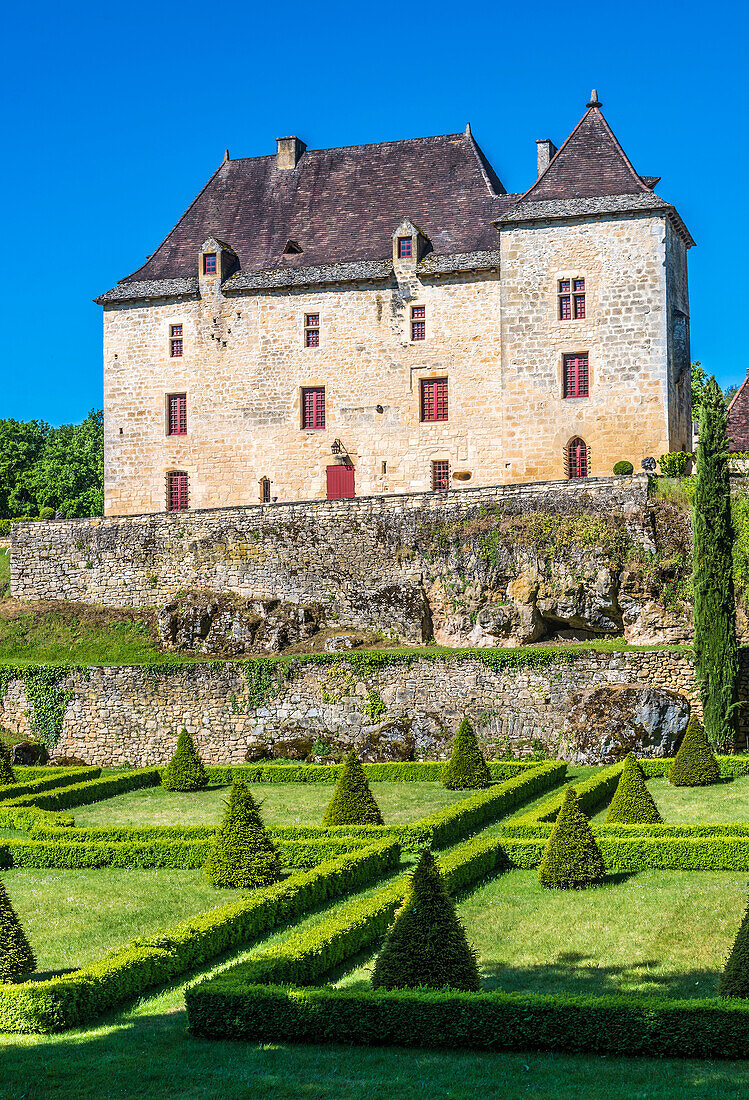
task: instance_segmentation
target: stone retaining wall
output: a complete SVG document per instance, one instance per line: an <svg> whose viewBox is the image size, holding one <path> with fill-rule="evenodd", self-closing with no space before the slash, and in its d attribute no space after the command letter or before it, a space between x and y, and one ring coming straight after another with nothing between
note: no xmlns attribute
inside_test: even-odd
<svg viewBox="0 0 749 1100"><path fill-rule="evenodd" d="M507 664L493 669L476 658L420 658L362 670L362 661L345 657L328 664L294 663L288 679L276 687L261 705L253 707L244 663L210 663L173 666L159 670L146 667L100 667L73 673L66 686L72 692L56 751L77 756L94 765L166 763L183 725L192 732L206 763L236 763L265 754L301 758L354 744L367 759L432 758L444 756L462 715L468 712L491 756L499 755L510 746L515 754L526 755L542 744L553 756L562 750L560 731L574 695L589 688L621 684L662 688L685 695L699 712L692 660L677 651L603 653L585 650L541 664ZM0 713L0 724L22 735L29 732L29 707L21 679L10 681ZM742 696L749 690L749 650L742 651Z"/></svg>

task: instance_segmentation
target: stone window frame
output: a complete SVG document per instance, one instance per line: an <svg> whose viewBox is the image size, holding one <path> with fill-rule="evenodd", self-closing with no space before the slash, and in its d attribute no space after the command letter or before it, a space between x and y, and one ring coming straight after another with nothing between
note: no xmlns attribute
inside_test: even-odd
<svg viewBox="0 0 749 1100"><path fill-rule="evenodd" d="M303 345L305 349L317 349L320 347L321 323L321 312L318 310L309 312L305 311L303 315ZM313 318L317 319L314 322L310 323Z"/></svg>
<svg viewBox="0 0 749 1100"><path fill-rule="evenodd" d="M434 492L441 492L450 490L451 475L452 471L451 466L451 462L449 458L432 458L430 465L430 489ZM437 484L437 481L441 479L444 473L444 484Z"/></svg>
<svg viewBox="0 0 749 1100"><path fill-rule="evenodd" d="M577 433L568 439L564 447L563 461L565 478L569 480L584 480L591 477L591 448L589 444L581 434ZM570 453L572 446L579 440L585 448L585 473L580 475L572 474L570 462Z"/></svg>
<svg viewBox="0 0 749 1100"><path fill-rule="evenodd" d="M169 358L184 358L184 321L170 320L167 325L167 349Z"/></svg>
<svg viewBox="0 0 749 1100"><path fill-rule="evenodd" d="M417 302L410 305L409 314L409 336L411 344L421 344L427 342L428 336L426 308L426 302ZM414 334L418 331L424 333L418 336Z"/></svg>
<svg viewBox="0 0 749 1100"><path fill-rule="evenodd" d="M165 434L168 438L183 437L188 434L188 417L189 395L188 389L184 388L179 390L175 389L165 393L164 400ZM174 431L170 430L171 417L170 412L170 408L171 398L184 397L185 409L185 432Z"/></svg>
<svg viewBox="0 0 749 1100"><path fill-rule="evenodd" d="M397 259L401 260L405 259L410 260L414 258L414 239L412 235L399 235L397 239L396 249Z"/></svg>
<svg viewBox="0 0 749 1100"><path fill-rule="evenodd" d="M449 421L449 376L445 374L440 374L435 377L419 378L419 410L420 424L443 424ZM444 405L442 410L438 404L438 399L442 397L437 391L431 395L431 402L426 400L427 392L430 387L434 387L435 391L442 382L444 386ZM437 415L438 411L445 411L443 416ZM425 415L429 411L434 412L436 415ZM431 404L431 409L427 406Z"/></svg>
<svg viewBox="0 0 749 1100"><path fill-rule="evenodd" d="M203 268L203 275L211 277L218 275L218 254L215 252L202 252Z"/></svg>
<svg viewBox="0 0 749 1100"><path fill-rule="evenodd" d="M190 506L190 475L189 470L182 468L178 469L169 469L165 471L165 503L167 512L180 512L189 510ZM185 478L184 487L184 507L172 507L173 478L180 476Z"/></svg>
<svg viewBox="0 0 749 1100"><path fill-rule="evenodd" d="M299 423L300 429L304 432L313 432L324 431L328 429L328 396L326 390L327 388L324 382L308 382L299 387L298 395L299 405ZM323 422L322 424L317 423L312 425L305 424L305 413L304 408L305 394L310 391L322 391L323 397L323 410L322 414ZM315 413L315 419L317 419L317 413Z"/></svg>
<svg viewBox="0 0 749 1100"><path fill-rule="evenodd" d="M261 504L271 503L271 478L264 476L259 479L259 499Z"/></svg>
<svg viewBox="0 0 749 1100"><path fill-rule="evenodd" d="M561 402L565 405L588 401L592 395L596 379L596 369L595 356L588 347L565 347L558 353L556 366L557 380L557 395ZM566 398L564 390L564 363L567 356L587 356L588 364L588 391L587 395Z"/></svg>
<svg viewBox="0 0 749 1100"><path fill-rule="evenodd" d="M555 320L557 324L565 326L577 324L583 324L590 319L591 313L592 285L590 277L587 272L579 269L556 271L554 278L554 298ZM584 317L574 317L574 299L578 296L582 296L584 303ZM561 317L561 301L564 296L569 296L571 317L567 318ZM584 281L584 290L581 295L574 295L574 285L576 281ZM563 295L560 291L560 284L566 281L570 283L569 295Z"/></svg>

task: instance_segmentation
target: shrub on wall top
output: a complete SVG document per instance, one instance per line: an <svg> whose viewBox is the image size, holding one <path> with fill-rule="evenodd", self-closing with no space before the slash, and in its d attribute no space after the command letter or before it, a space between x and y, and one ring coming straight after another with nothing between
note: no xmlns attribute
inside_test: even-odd
<svg viewBox="0 0 749 1100"><path fill-rule="evenodd" d="M629 753L626 758L624 767L606 816L606 823L637 824L655 824L662 823L662 818L647 787L643 771L633 754Z"/></svg>
<svg viewBox="0 0 749 1100"><path fill-rule="evenodd" d="M10 751L4 741L0 740L0 786L16 783L17 779L13 770Z"/></svg>
<svg viewBox="0 0 749 1100"><path fill-rule="evenodd" d="M326 809L322 822L322 826L345 825L380 825L384 823L378 806L369 786L365 773L355 751L351 750L347 755L331 799Z"/></svg>
<svg viewBox="0 0 749 1100"><path fill-rule="evenodd" d="M605 874L604 862L587 818L578 805L575 791L570 787L567 791L561 808L546 845L539 868L539 882L546 888L583 888L601 882Z"/></svg>
<svg viewBox="0 0 749 1100"><path fill-rule="evenodd" d="M36 960L27 938L5 890L4 886L0 881L0 982L8 983L16 981L20 977L36 970Z"/></svg>
<svg viewBox="0 0 749 1100"><path fill-rule="evenodd" d="M426 987L437 989L448 987L458 990L479 992L480 984L476 953L470 946L431 851L425 849L411 878L409 892L388 933L375 965L372 977L372 987L389 989Z"/></svg>
<svg viewBox="0 0 749 1100"><path fill-rule="evenodd" d="M634 468L632 463L626 460L623 460L616 463L613 468L613 473L616 475L629 475L633 474Z"/></svg>
<svg viewBox="0 0 749 1100"><path fill-rule="evenodd" d="M698 718L692 714L689 720L685 734L669 771L668 778L670 783L677 786L698 786L707 785L717 782L720 777L720 768L710 746L704 729Z"/></svg>
<svg viewBox="0 0 749 1100"><path fill-rule="evenodd" d="M278 881L281 875L281 860L278 852L267 832L252 794L244 783L237 781L232 785L224 819L214 838L205 866L206 877L211 884L218 887L253 888L269 885Z"/></svg>
<svg viewBox="0 0 749 1100"><path fill-rule="evenodd" d="M474 730L466 717L461 722L453 743L451 758L445 766L442 775L443 785L449 789L467 789L484 788L489 786L491 778L486 762L480 748Z"/></svg>
<svg viewBox="0 0 749 1100"><path fill-rule="evenodd" d="M174 791L195 791L208 785L208 777L192 738L187 729L183 728L179 735L176 749L171 761L164 770L161 777L162 786L167 790Z"/></svg>

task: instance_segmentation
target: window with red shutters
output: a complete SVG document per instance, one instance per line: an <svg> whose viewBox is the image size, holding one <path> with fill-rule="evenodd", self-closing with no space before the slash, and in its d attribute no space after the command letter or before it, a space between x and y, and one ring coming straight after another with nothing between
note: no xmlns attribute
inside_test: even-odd
<svg viewBox="0 0 749 1100"><path fill-rule="evenodd" d="M179 435L186 434L187 430L187 416L186 393L169 394L167 398L168 405L167 428L168 435Z"/></svg>
<svg viewBox="0 0 749 1100"><path fill-rule="evenodd" d="M588 358L587 354L564 355L563 360L563 398L570 398L585 397L589 395L589 373Z"/></svg>
<svg viewBox="0 0 749 1100"><path fill-rule="evenodd" d="M448 382L447 378L432 380L422 380L421 387L421 422L448 421Z"/></svg>
<svg viewBox="0 0 749 1100"><path fill-rule="evenodd" d="M449 489L449 479L450 475L449 468L449 461L446 460L432 461L432 489L436 491L443 491Z"/></svg>
<svg viewBox="0 0 749 1100"><path fill-rule="evenodd" d="M571 307L570 284L570 280L558 280L558 315L560 320L569 320L571 317Z"/></svg>
<svg viewBox="0 0 749 1100"><path fill-rule="evenodd" d="M213 253L205 253L203 259L203 272L207 275L215 275L217 272L217 254Z"/></svg>
<svg viewBox="0 0 749 1100"><path fill-rule="evenodd" d="M558 280L557 296L558 300L558 316L559 320L586 319L585 282L584 278Z"/></svg>
<svg viewBox="0 0 749 1100"><path fill-rule="evenodd" d="M176 471L167 473L167 509L171 511L182 511L188 509L188 474L185 472Z"/></svg>
<svg viewBox="0 0 749 1100"><path fill-rule="evenodd" d="M421 341L425 340L425 306L413 306L411 309L411 337L412 341Z"/></svg>
<svg viewBox="0 0 749 1100"><path fill-rule="evenodd" d="M576 437L568 444L566 457L567 473L569 478L584 478L588 476L588 471L589 459L587 446L582 438Z"/></svg>
<svg viewBox="0 0 749 1100"><path fill-rule="evenodd" d="M182 324L174 324L170 326L170 357L182 357L183 353L183 328Z"/></svg>
<svg viewBox="0 0 749 1100"><path fill-rule="evenodd" d="M306 347L319 347L319 314L309 314L305 316L304 338Z"/></svg>
<svg viewBox="0 0 749 1100"><path fill-rule="evenodd" d="M399 237L397 244L397 254L398 258L412 258L413 250L412 237Z"/></svg>
<svg viewBox="0 0 749 1100"><path fill-rule="evenodd" d="M573 310L575 319L585 319L586 315L585 300L585 279L577 279L573 281Z"/></svg>
<svg viewBox="0 0 749 1100"><path fill-rule="evenodd" d="M315 387L313 388L306 388L302 390L302 429L325 429L325 387Z"/></svg>

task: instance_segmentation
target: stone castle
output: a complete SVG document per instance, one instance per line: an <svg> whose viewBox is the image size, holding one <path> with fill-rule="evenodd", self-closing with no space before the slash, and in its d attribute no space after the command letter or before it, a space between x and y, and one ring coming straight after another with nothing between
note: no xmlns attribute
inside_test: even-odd
<svg viewBox="0 0 749 1100"><path fill-rule="evenodd" d="M690 447L689 321L686 253L693 241L674 207L654 193L658 178L638 175L608 126L595 91L581 121L558 150L549 139L538 142L538 178L523 194L508 194L470 132L344 148L310 151L297 137L279 138L275 155L224 161L146 264L97 300L104 306L105 512L111 516L389 493L410 493L611 474L614 463Z"/></svg>

